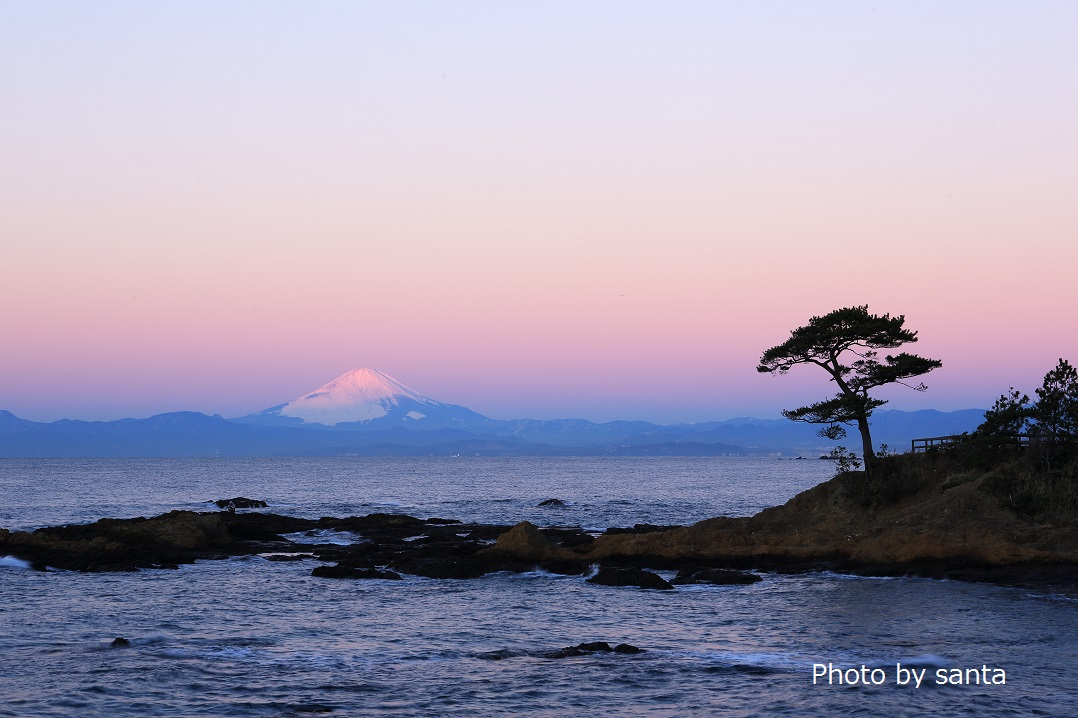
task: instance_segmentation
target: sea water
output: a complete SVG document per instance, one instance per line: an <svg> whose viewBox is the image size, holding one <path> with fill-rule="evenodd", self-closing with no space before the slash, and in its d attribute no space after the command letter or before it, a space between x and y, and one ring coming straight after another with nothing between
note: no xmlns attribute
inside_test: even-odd
<svg viewBox="0 0 1078 718"><path fill-rule="evenodd" d="M109 574L32 571L13 559L0 563L0 716L343 716L540 715L544 716L841 715L1078 715L1078 601L1073 595L951 581L846 577L834 574L774 575L748 586L682 586L671 592L597 586L571 576L502 573L465 581L405 577L401 582L328 580L310 576L316 561L276 562L244 556L167 570ZM212 459L206 460L0 460L0 526L12 529L160 513L174 509L212 510L207 501L240 495L267 500L272 511L307 517L385 512L509 524L525 519L541 525L625 526L637 523L684 524L715 515L746 515L782 501L830 476L827 462L732 458L455 458ZM643 647L640 655L601 654L555 659L546 653L592 640ZM1005 684L965 683L969 668L1004 670ZM922 683L898 685L898 665L921 674ZM845 681L854 674L884 676L880 684ZM548 497L566 501L565 507L538 507ZM128 648L108 647L118 635L131 640ZM964 681L950 683L956 667Z"/></svg>

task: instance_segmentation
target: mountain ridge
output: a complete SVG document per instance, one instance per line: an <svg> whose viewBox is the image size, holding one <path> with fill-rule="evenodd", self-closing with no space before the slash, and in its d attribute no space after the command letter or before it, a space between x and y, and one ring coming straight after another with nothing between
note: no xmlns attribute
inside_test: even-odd
<svg viewBox="0 0 1078 718"><path fill-rule="evenodd" d="M816 436L814 426L783 420L762 419L750 424L741 419L663 426L646 422L611 422L599 424L585 420L491 420L468 426L392 426L360 425L350 430L333 427L276 426L245 423L195 412L169 412L145 418L101 422L64 419L49 423L29 422L7 414L0 423L0 457L114 457L390 455L584 456L654 455L673 456L778 456L815 458L835 445ZM972 431L983 417L983 409L951 411L875 411L872 424L877 442L902 451L911 439Z"/></svg>
<svg viewBox="0 0 1078 718"><path fill-rule="evenodd" d="M167 412L146 418L99 422L64 419L50 423L32 422L0 410L0 457L204 456L417 455L561 455L614 456L637 455L686 456L773 455L815 458L835 446L817 435L815 426L781 419L735 418L729 420L665 425L625 420L598 423L583 419L491 419L465 407L440 402L411 389L384 372L364 367L347 371L314 391L257 413L231 419L194 412ZM877 410L870 421L877 444L900 450L908 447L911 439L962 433L978 426L984 414L980 408L948 412L926 409L913 412Z"/></svg>

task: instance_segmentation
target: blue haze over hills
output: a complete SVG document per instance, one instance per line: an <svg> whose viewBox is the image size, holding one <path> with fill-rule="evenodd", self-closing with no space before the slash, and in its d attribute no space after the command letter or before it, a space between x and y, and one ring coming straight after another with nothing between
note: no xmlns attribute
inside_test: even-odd
<svg viewBox="0 0 1078 718"><path fill-rule="evenodd" d="M743 418L688 424L660 425L642 421L591 422L583 419L539 420L493 420L460 406L435 401L408 388L381 372L357 368L305 396L251 415L230 419L193 412L172 412L141 419L95 422L66 419L50 423L32 422L0 410L0 457L136 457L397 455L402 456L430 455L541 456L547 455L618 456L730 456L773 455L815 458L836 445L817 436L814 426L778 419ZM874 441L900 451L908 449L911 439L955 434L974 429L983 419L983 409L946 412L927 410L913 412L878 410L871 419Z"/></svg>

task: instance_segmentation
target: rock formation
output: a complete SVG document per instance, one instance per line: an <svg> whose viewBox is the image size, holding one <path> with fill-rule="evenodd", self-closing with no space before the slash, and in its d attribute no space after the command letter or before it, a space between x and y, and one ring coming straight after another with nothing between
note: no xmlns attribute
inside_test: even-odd
<svg viewBox="0 0 1078 718"><path fill-rule="evenodd" d="M1067 501L1053 499L1052 490L1067 498L1076 491L1070 483L1044 484L1037 502L1027 498L999 471L954 474L926 456L886 484L868 484L860 473L846 473L804 492L784 504L745 518L712 518L687 527L664 527L640 524L630 529L611 529L595 538L578 528L540 528L525 521L511 527L386 514L312 520L257 512L171 512L154 518L104 519L91 524L51 527L25 533L0 529L0 554L31 562L32 566L88 571L125 571L146 568L175 568L178 564L242 554L264 554L269 559L312 556L327 564L314 569L316 577L392 579L402 573L444 579L468 579L499 571L530 571L538 567L554 573L582 574L601 566L592 583L670 589L670 583L643 568L680 570L676 583L743 584L760 580L743 569L785 572L832 570L874 575L918 575L1078 588L1078 524ZM288 542L283 534L328 531L350 532L361 537L351 545ZM1026 505L1043 507L1037 513L1022 509Z"/></svg>

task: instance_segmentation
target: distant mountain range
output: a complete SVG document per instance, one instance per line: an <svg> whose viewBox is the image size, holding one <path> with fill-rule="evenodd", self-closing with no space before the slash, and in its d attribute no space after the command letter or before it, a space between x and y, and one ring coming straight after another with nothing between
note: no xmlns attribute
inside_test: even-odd
<svg viewBox="0 0 1078 718"><path fill-rule="evenodd" d="M641 421L592 422L580 419L546 420L493 420L461 406L442 403L415 392L381 371L355 368L309 394L251 415L230 419L193 412L172 412L147 418L100 422L65 420L48 423L32 422L0 410L0 457L156 457L352 455L389 456L519 455L664 456L776 455L815 458L836 445L815 435L815 427L782 419L745 418L688 424L659 425ZM954 434L972 430L984 419L981 408L956 411L876 411L872 418L873 440L901 451L909 447L911 439ZM859 442L851 438L846 445L856 446Z"/></svg>

